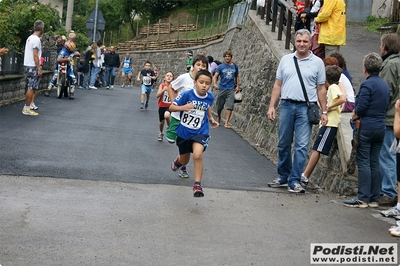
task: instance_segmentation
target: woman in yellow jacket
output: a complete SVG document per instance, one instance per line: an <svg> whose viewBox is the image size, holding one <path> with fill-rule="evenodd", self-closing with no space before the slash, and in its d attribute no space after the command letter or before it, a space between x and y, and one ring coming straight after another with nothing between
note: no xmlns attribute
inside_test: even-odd
<svg viewBox="0 0 400 266"><path fill-rule="evenodd" d="M320 23L321 25L318 40L318 44L325 44L325 55L327 56L334 52L339 52L340 46L346 45L346 6L344 0L324 0L323 4L322 9L316 18L314 23Z"/></svg>

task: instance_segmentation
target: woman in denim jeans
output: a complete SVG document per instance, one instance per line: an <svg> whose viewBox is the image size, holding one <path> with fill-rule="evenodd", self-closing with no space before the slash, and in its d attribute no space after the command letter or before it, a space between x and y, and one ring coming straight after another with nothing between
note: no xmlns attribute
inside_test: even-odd
<svg viewBox="0 0 400 266"><path fill-rule="evenodd" d="M379 201L382 182L382 176L379 161L379 156L385 134L385 121L386 113L389 103L389 88L386 82L378 76L382 65L382 60L381 56L375 53L369 53L364 58L363 63L366 80L360 85L360 89L356 97L354 112L351 121L360 120L361 123L359 131L359 143L356 160L358 168L358 192L356 197L350 200L345 200L344 205L348 207L357 207L361 208L372 207L379 207Z"/></svg>

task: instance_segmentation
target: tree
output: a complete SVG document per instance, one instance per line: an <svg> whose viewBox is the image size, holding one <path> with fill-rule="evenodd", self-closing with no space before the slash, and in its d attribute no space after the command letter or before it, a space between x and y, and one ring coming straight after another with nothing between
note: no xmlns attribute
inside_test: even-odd
<svg viewBox="0 0 400 266"><path fill-rule="evenodd" d="M58 11L49 4L43 4L30 0L2 0L0 3L0 46L14 47L17 51L21 51L24 45L26 40L33 31L33 25L36 20L41 19L45 24L45 32L53 32L61 27Z"/></svg>

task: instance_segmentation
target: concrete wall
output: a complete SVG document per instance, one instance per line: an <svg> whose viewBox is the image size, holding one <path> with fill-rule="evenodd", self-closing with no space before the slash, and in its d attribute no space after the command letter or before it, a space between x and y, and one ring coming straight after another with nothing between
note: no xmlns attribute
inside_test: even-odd
<svg viewBox="0 0 400 266"><path fill-rule="evenodd" d="M233 60L239 65L239 69L244 98L242 103L236 105L231 120L235 130L260 152L273 162L277 164L277 130L278 122L270 122L267 118L267 112L272 89L278 64L282 56L290 51L283 49L284 43L277 40L277 36L268 27L263 20L257 18L254 11L249 11L249 17L244 26L237 26L230 29L227 33L223 41L216 41L204 46L190 48L195 54L200 51L204 51L218 60L223 61L222 55L225 50L231 50L233 54ZM318 165L313 174L313 180L321 186L332 192L338 192L342 194L353 194L356 184L355 182L344 178L337 142L335 142L329 156L322 156ZM143 66L145 61L149 60L159 67L161 76L168 70L172 70L176 75L184 73L186 57L185 53L188 49L131 52L135 67L134 77ZM318 128L314 127L313 140ZM0 88L4 88L1 79ZM119 77L115 84L119 84ZM48 85L48 81L41 83Z"/></svg>

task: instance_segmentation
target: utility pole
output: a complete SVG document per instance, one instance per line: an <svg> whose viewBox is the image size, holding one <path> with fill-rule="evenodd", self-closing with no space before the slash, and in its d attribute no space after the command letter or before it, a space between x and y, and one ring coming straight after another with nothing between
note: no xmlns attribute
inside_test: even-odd
<svg viewBox="0 0 400 266"><path fill-rule="evenodd" d="M68 0L67 10L66 19L66 26L65 28L68 33L72 28L72 19L74 4L74 0Z"/></svg>
<svg viewBox="0 0 400 266"><path fill-rule="evenodd" d="M97 24L98 8L98 0L96 0L95 15L94 25L93 34L93 42L97 41L96 40Z"/></svg>

